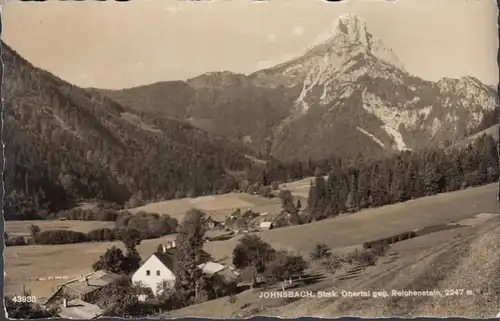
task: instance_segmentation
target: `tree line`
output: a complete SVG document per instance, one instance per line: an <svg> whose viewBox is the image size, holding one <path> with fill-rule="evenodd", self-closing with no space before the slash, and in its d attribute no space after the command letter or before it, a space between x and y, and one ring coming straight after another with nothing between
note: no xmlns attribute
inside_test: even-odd
<svg viewBox="0 0 500 321"><path fill-rule="evenodd" d="M178 221L166 214L164 215L153 213L140 212L135 214L125 211L119 212L111 210L97 211L90 209L75 209L58 214L60 218L79 218L88 221L92 221L99 217L104 221L115 221L116 226L113 228L100 228L94 229L86 233L63 229L40 231L39 225L33 224L30 227L31 238L27 238L23 236L9 236L8 233L4 233L4 237L6 246L14 246L34 244L46 245L53 244L66 244L101 241L112 241L119 240L128 235L133 235L143 239L152 239L175 233L177 233Z"/></svg>
<svg viewBox="0 0 500 321"><path fill-rule="evenodd" d="M319 220L347 212L354 212L366 208L375 207L402 202L412 199L441 193L454 191L474 186L497 182L499 174L497 144L491 136L484 135L466 148L451 148L447 150L427 150L415 152L406 151L394 156L379 160L368 160L346 165L339 160L327 174L318 168L310 188L307 207L307 221Z"/></svg>

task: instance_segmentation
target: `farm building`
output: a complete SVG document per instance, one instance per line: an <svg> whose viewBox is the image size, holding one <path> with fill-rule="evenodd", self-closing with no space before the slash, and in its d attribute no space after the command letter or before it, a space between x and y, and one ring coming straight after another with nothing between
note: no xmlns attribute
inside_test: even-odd
<svg viewBox="0 0 500 321"><path fill-rule="evenodd" d="M229 267L215 262L209 261L198 266L203 272L207 276L212 279L217 280L222 285L231 290L236 290L237 285L239 281L239 273L233 269Z"/></svg>
<svg viewBox="0 0 500 321"><path fill-rule="evenodd" d="M61 317L69 319L95 319L101 316L104 312L101 308L96 305L88 303L84 301L77 299L72 300L68 302L65 298L63 301L59 315Z"/></svg>
<svg viewBox="0 0 500 321"><path fill-rule="evenodd" d="M261 231L264 230L269 230L274 228L273 222L265 221L266 222L261 222L259 226L259 228Z"/></svg>
<svg viewBox="0 0 500 321"><path fill-rule="evenodd" d="M133 283L138 284L146 288L150 288L154 295L158 295L158 286L165 282L173 286L175 282L174 268L176 260L176 256L177 248L174 240L163 246L162 251L155 252L147 259L133 275L132 278ZM210 260L210 255L204 251L203 255L202 262Z"/></svg>
<svg viewBox="0 0 500 321"><path fill-rule="evenodd" d="M106 271L101 270L86 275L80 278L74 279L59 285L55 293L46 301L45 305L62 304L64 300L72 300L77 299L89 303L96 303L99 298L99 295L102 290L120 279L119 275Z"/></svg>
<svg viewBox="0 0 500 321"><path fill-rule="evenodd" d="M220 222L216 221L210 216L209 216L205 218L203 222L205 226L205 228L209 229L222 228L223 226L224 225Z"/></svg>

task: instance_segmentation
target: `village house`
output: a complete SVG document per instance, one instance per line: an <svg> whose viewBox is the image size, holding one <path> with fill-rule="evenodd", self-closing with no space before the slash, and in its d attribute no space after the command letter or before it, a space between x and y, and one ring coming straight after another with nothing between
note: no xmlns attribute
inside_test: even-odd
<svg viewBox="0 0 500 321"><path fill-rule="evenodd" d="M151 255L132 276L133 283L145 288L149 288L156 297L160 293L158 288L162 284L166 284L173 287L175 283L175 278L174 269L176 258L176 253L177 249L174 241L163 245L162 251L156 252ZM204 251L202 261L199 267L205 275L216 278L228 287L232 287L237 284L238 274L231 268L210 261L210 255Z"/></svg>
<svg viewBox="0 0 500 321"><path fill-rule="evenodd" d="M215 280L220 284L225 286L229 290L234 292L237 288L239 280L239 274L236 270L232 268L215 262L209 261L198 266L203 272L205 275L213 280Z"/></svg>
<svg viewBox="0 0 500 321"><path fill-rule="evenodd" d="M175 276L173 272L175 263L175 258L176 246L175 241L172 241L163 246L162 251L155 252L148 258L132 276L132 282L135 284L139 284L143 287L150 288L155 296L158 295L158 286L164 282L173 285L175 282Z"/></svg>
<svg viewBox="0 0 500 321"><path fill-rule="evenodd" d="M267 221L262 221L264 222L260 222L259 229L259 230L263 231L265 230L269 230L274 228L274 226L273 222Z"/></svg>
<svg viewBox="0 0 500 321"><path fill-rule="evenodd" d="M80 319L78 320L87 319L94 319L98 318L103 315L104 311L97 305L86 302L79 299L75 299L70 301L63 299L62 305L60 309L59 316L63 318L72 319Z"/></svg>
<svg viewBox="0 0 500 321"><path fill-rule="evenodd" d="M102 290L111 285L120 279L119 275L107 271L101 270L83 276L83 277L74 279L59 285L56 291L45 303L46 307L54 304L61 305L65 302L69 302L72 300L77 299L92 304L96 303L99 299L100 294Z"/></svg>
<svg viewBox="0 0 500 321"><path fill-rule="evenodd" d="M216 221L210 216L207 216L203 221L204 224L206 229L213 230L211 229L222 228L223 226L224 225L220 222Z"/></svg>

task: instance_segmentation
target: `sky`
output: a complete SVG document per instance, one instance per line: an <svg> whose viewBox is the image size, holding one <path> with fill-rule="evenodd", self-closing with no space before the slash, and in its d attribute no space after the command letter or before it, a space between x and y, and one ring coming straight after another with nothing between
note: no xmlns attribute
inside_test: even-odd
<svg viewBox="0 0 500 321"><path fill-rule="evenodd" d="M84 87L120 89L162 81L187 79L205 72L228 70L241 73L249 73L287 60L299 54L342 13L354 13L365 19L369 32L380 38L398 57L408 72L429 80L437 80L443 77L475 76L487 84L496 85L498 81L498 66L496 57L498 48L497 23L497 7L494 0L401 0L397 1L357 0L341 2L328 2L321 0L273 0L256 2L249 0L180 1L174 0L134 0L129 2L91 1L7 2L2 11L2 39L30 62L74 84Z"/></svg>

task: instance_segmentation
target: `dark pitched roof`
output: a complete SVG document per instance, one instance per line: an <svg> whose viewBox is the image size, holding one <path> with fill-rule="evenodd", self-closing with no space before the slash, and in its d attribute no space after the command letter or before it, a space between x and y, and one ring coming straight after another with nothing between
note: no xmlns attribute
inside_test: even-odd
<svg viewBox="0 0 500 321"><path fill-rule="evenodd" d="M70 319L93 319L97 318L102 315L104 311L96 305L88 303L78 299L74 299L76 300L69 301L67 307L61 307L60 316Z"/></svg>
<svg viewBox="0 0 500 321"><path fill-rule="evenodd" d="M175 265L176 259L177 248L170 248L163 252L158 251L152 254L157 257L162 263L165 266L172 271ZM202 257L201 259L202 263L209 261L211 259L210 255L206 251L202 250Z"/></svg>
<svg viewBox="0 0 500 321"><path fill-rule="evenodd" d="M220 224L220 222L215 220L210 216L206 217L203 220L203 222L207 223L208 222L212 222L216 224Z"/></svg>
<svg viewBox="0 0 500 321"><path fill-rule="evenodd" d="M63 283L58 285L58 288L52 296L46 300L46 303L50 303L61 293L61 289L65 287L73 290L82 294L87 294L113 283L120 279L120 275L103 270L98 270L80 277Z"/></svg>
<svg viewBox="0 0 500 321"><path fill-rule="evenodd" d="M101 270L90 273L84 276L64 283L59 285L60 287L65 286L72 288L74 290L83 294L89 293L115 282L121 277L117 274L102 270Z"/></svg>
<svg viewBox="0 0 500 321"><path fill-rule="evenodd" d="M176 255L175 255L177 250L175 248L173 249L168 249L164 252L159 252L159 251L152 254L155 256L161 261L163 265L165 265L168 269L173 270L175 263L176 259Z"/></svg>
<svg viewBox="0 0 500 321"><path fill-rule="evenodd" d="M239 275L237 275L234 271L227 267L215 273L214 276L219 277L223 282L228 283L237 283L239 280Z"/></svg>

